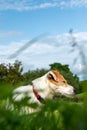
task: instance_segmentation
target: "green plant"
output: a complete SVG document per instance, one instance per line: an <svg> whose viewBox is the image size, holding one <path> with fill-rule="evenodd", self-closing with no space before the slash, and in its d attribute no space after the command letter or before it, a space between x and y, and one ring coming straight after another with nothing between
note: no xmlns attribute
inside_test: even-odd
<svg viewBox="0 0 87 130"><path fill-rule="evenodd" d="M22 76L23 67L20 65L22 65L21 62L16 60L13 64L10 64L10 63L6 65L7 64L0 64L0 82L8 82L9 84L9 82L13 84L17 84L19 82L23 80L23 74Z"/></svg>
<svg viewBox="0 0 87 130"><path fill-rule="evenodd" d="M28 84L32 84L32 80L33 80L39 77L44 75L44 74L48 72L48 70L44 69L35 69L37 70L32 70L27 72L23 74L24 79L24 83L25 85Z"/></svg>
<svg viewBox="0 0 87 130"><path fill-rule="evenodd" d="M18 103L14 102L11 98L12 91L14 87L12 84L3 83L1 84L0 85L0 124L0 130L51 130L55 129L62 130L74 130L72 129L79 130L86 130L87 128L87 93L71 97L66 99L57 97L56 100L52 99L53 100L46 100L46 102L44 105L40 106L38 107L40 107L39 111L32 113L27 113L21 109L26 107L28 107L26 108L33 107L33 108L37 107L37 105L32 103L31 105L26 99ZM82 99L83 96L86 99L84 100L78 100L78 102L77 103L77 98ZM7 100L9 97L9 103L7 108L6 106ZM10 107L13 103L13 107L12 108ZM85 86L86 88L86 84L84 84Z"/></svg>

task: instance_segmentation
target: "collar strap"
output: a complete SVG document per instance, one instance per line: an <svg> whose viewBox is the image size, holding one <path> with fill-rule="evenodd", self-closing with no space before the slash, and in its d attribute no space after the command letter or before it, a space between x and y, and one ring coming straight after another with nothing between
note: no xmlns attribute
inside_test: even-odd
<svg viewBox="0 0 87 130"><path fill-rule="evenodd" d="M45 104L45 101L38 93L34 88L34 85L32 85L33 92L35 96L37 99L37 101L38 99L40 103Z"/></svg>

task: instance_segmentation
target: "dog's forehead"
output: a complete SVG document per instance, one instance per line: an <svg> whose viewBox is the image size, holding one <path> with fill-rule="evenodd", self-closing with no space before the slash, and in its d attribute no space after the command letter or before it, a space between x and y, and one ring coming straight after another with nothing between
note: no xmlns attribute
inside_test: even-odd
<svg viewBox="0 0 87 130"><path fill-rule="evenodd" d="M58 79L63 79L64 81L64 77L56 70L52 70L52 72L56 77Z"/></svg>
<svg viewBox="0 0 87 130"><path fill-rule="evenodd" d="M59 77L60 73L56 70L52 70L52 73L57 77Z"/></svg>

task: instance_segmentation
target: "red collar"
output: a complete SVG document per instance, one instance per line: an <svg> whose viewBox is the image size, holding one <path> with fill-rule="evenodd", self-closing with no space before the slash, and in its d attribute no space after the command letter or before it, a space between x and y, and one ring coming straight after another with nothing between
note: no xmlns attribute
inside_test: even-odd
<svg viewBox="0 0 87 130"><path fill-rule="evenodd" d="M45 102L45 101L38 93L34 88L34 85L32 85L33 92L35 96L37 99L38 101L39 99L39 102L44 104Z"/></svg>

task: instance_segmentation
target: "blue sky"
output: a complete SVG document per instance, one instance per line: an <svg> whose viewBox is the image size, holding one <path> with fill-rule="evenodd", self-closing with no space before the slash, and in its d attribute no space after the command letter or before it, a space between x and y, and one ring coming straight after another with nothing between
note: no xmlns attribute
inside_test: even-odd
<svg viewBox="0 0 87 130"><path fill-rule="evenodd" d="M8 45L10 41L12 41L17 40L15 41L29 39L38 35L42 33L48 33L52 35L54 35L68 32L69 30L69 29L73 28L75 31L79 31L82 32L87 31L87 0L15 0L17 1L11 0L1 0L0 3L0 32L1 36L0 36L2 41L0 43L2 44L7 43Z"/></svg>
<svg viewBox="0 0 87 130"><path fill-rule="evenodd" d="M34 67L45 67L49 64L55 62L60 62L64 64L68 64L72 67L72 63L71 59L72 55L68 55L70 47L66 47L67 50L64 49L64 45L63 47L59 49L59 45L57 44L61 43L65 44L69 42L69 39L67 39L67 35L70 29L73 29L75 36L76 40L80 43L85 45L87 40L87 0L14 0L0 0L0 62L14 61L16 59L22 60L23 64L24 64L25 68ZM7 56L9 57L10 55L14 53L24 45L30 40L35 37L37 37L42 34L47 34L48 38L46 37L41 41L36 41L33 46L27 49L19 56L13 59L8 60ZM81 69L80 62L78 62L76 67L80 69ZM73 55L74 58L77 53L76 51ZM32 57L29 60L28 57ZM61 51L63 52L61 55ZM68 52L66 55L66 51ZM41 44L43 43L44 45ZM4 52L5 49L5 54ZM33 63L32 61L33 58Z"/></svg>

